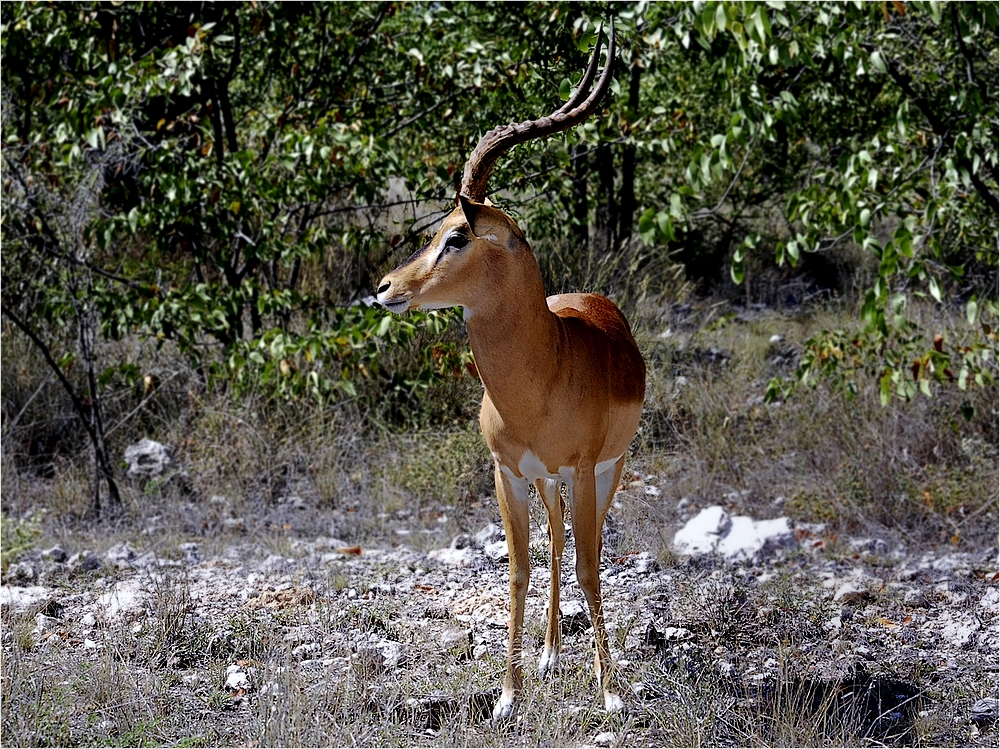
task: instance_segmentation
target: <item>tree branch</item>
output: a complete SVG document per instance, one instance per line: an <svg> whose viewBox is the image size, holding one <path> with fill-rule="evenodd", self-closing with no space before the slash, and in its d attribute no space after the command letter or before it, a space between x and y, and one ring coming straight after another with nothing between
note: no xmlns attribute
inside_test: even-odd
<svg viewBox="0 0 1000 749"><path fill-rule="evenodd" d="M900 71L887 55L881 54L888 74L902 91L917 107L930 125L933 132L944 141L946 148L951 152L954 139L951 129L947 125L937 114L928 100L915 89L911 78L907 73ZM960 154L954 153L956 160L967 169L976 191L988 206L992 207L995 212L1000 212L1000 200L980 178L966 158ZM866 45L871 51L876 48L872 45ZM986 159L981 159L982 163L986 163Z"/></svg>

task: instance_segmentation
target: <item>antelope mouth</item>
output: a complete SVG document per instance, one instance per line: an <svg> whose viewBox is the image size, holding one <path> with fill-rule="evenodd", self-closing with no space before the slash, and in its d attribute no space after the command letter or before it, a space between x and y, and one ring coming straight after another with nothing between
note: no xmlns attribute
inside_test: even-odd
<svg viewBox="0 0 1000 749"><path fill-rule="evenodd" d="M394 299L378 300L379 304L380 304L391 312L397 314L407 311L410 307L410 299L406 298L398 298Z"/></svg>

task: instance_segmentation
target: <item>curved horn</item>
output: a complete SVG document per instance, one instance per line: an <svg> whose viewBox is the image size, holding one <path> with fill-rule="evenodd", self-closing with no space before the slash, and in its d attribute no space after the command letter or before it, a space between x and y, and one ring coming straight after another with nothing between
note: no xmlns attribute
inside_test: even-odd
<svg viewBox="0 0 1000 749"><path fill-rule="evenodd" d="M463 174L459 193L480 204L486 197L488 179L493 167L500 156L516 145L566 130L583 122L593 113L609 88L616 49L614 23L612 18L606 65L594 90L584 99L586 91L594 77L600 55L602 32L599 32L592 60L576 92L567 103L551 114L535 120L502 125L490 131L483 136L469 157Z"/></svg>

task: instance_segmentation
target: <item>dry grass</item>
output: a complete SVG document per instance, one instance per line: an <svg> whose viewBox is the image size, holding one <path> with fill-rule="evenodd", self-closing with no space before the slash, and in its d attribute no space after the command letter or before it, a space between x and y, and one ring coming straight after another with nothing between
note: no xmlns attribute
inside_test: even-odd
<svg viewBox="0 0 1000 749"><path fill-rule="evenodd" d="M758 514L790 513L798 520L830 523L840 532L889 531L917 544L945 542L977 548L994 540L997 496L997 390L960 391L942 388L934 397L880 406L873 385L851 401L822 385L810 390L799 390L784 404L764 404L762 396L768 378L791 372L797 344L818 328L844 326L845 320L829 311L797 318L766 314L745 320L710 309L707 313L695 310L672 325L670 337L649 337L644 343L652 377L638 453L640 470L667 477L662 483L670 499L714 503L724 500L728 508ZM964 401L973 404L976 415L968 422L959 413ZM783 336L781 344L768 343L774 334Z"/></svg>

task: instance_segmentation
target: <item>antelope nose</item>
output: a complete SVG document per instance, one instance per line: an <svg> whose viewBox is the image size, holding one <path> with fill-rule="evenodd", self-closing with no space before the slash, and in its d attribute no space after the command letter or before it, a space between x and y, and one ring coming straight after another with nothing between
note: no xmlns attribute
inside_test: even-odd
<svg viewBox="0 0 1000 749"><path fill-rule="evenodd" d="M391 285L391 282L385 281L378 287L377 292L380 295L388 291Z"/></svg>

